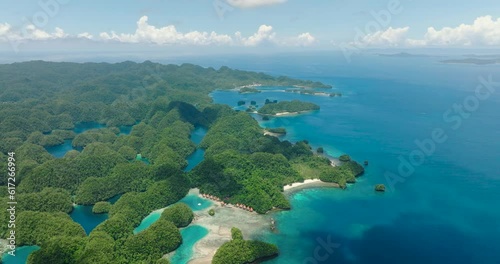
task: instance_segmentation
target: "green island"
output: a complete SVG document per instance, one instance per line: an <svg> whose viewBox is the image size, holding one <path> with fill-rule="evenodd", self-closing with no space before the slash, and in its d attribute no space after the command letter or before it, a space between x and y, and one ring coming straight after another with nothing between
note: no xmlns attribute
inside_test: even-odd
<svg viewBox="0 0 500 264"><path fill-rule="evenodd" d="M250 263L254 263L260 261L258 260L277 256L279 252L278 248L274 245L259 241L244 240L242 233L239 229L235 228L231 229L232 240L224 244L219 248L214 256L212 263L215 264L229 264Z"/></svg>
<svg viewBox="0 0 500 264"><path fill-rule="evenodd" d="M276 116L294 114L318 110L321 108L319 106L313 103L305 102L297 100L293 100L291 101L287 101L275 102L267 103L259 109L258 108L258 113L262 115L269 115Z"/></svg>
<svg viewBox="0 0 500 264"><path fill-rule="evenodd" d="M103 63L57 63L34 61L29 62L0 65L0 145L0 202L6 207L9 193L7 189L7 167L9 152L15 152L17 174L16 237L17 246L37 245L42 248L29 255L28 264L47 263L170 263L164 256L176 250L183 243L179 229L195 221L191 209L185 205L176 203L188 194L191 189L197 188L203 193L222 198L225 203L244 205L261 215L270 211L290 209L290 204L284 193L284 186L310 179L318 179L336 184L343 188L363 174L364 168L352 159L334 167L328 158L315 153L307 141L289 142L264 134L264 130L248 113L235 111L228 106L213 104L208 94L216 89L234 89L234 85L243 85L250 80L267 85L320 85L312 82L230 69L224 66L219 69L205 68L191 64L163 65L147 61L143 63L126 62L113 64ZM233 240L219 249L213 263L245 263L277 254L277 247L262 242L242 240L242 236L234 235ZM106 213L109 217L88 234L69 216L74 205L93 205L96 213ZM209 130L200 145L205 151L205 159L190 172L184 172L188 158L197 148L190 138L196 127L204 127ZM265 104L259 111L275 115L284 111L297 112L319 109L315 104L296 101ZM74 148L61 158L54 158L46 148L60 143L72 138ZM143 231L134 234L134 230L150 212L166 207L159 220ZM74 131L77 124L93 122L106 126L76 135ZM0 238L9 239L7 225L0 225ZM5 207L0 213L0 220L8 223L9 213ZM119 126L132 126L130 134L120 134ZM122 195L114 204L103 202L118 195ZM142 162L143 157L149 160L149 164ZM223 262L234 256L233 262ZM150 77L153 72L157 78Z"/></svg>
<svg viewBox="0 0 500 264"><path fill-rule="evenodd" d="M257 93L261 93L261 91L253 87L244 87L240 89L239 92L241 94Z"/></svg>
<svg viewBox="0 0 500 264"><path fill-rule="evenodd" d="M377 184L375 187L375 191L378 192L385 192L386 188L384 184Z"/></svg>
<svg viewBox="0 0 500 264"><path fill-rule="evenodd" d="M95 214L101 214L108 213L111 208L111 203L102 201L103 202L97 202L97 203L93 205L92 212Z"/></svg>

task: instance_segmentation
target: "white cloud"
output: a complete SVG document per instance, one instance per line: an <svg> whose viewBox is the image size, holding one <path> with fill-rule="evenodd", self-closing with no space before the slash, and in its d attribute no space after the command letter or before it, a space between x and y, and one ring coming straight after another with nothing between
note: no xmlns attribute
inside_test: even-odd
<svg viewBox="0 0 500 264"><path fill-rule="evenodd" d="M288 0L226 0L226 2L234 7L241 8L252 8L272 5L285 3Z"/></svg>
<svg viewBox="0 0 500 264"><path fill-rule="evenodd" d="M77 35L77 38L92 39L93 39L93 35L89 34L91 33L85 32L83 33L81 33Z"/></svg>
<svg viewBox="0 0 500 264"><path fill-rule="evenodd" d="M310 46L318 42L316 38L310 33L306 32L294 37L285 39L283 40L279 40L279 45L284 46L294 46L305 47Z"/></svg>
<svg viewBox="0 0 500 264"><path fill-rule="evenodd" d="M6 35L11 29L11 28L10 24L6 23L0 23L0 37Z"/></svg>
<svg viewBox="0 0 500 264"><path fill-rule="evenodd" d="M232 38L227 35L220 35L214 32L209 33L205 32L194 31L184 34L180 32L172 25L158 28L148 24L148 16L144 16L139 19L135 33L131 34L116 34L113 30L110 34L105 32L99 34L102 40L113 40L130 43L144 43L142 42L160 44L190 44L197 45L220 44L229 44L232 42Z"/></svg>
<svg viewBox="0 0 500 264"><path fill-rule="evenodd" d="M450 27L445 27L440 30L437 30L433 27L429 27L425 35L423 40L420 40L420 43L424 43L427 45L443 45L466 46L487 46L500 45L500 18L494 19L490 16L482 16L484 17L479 17L471 24L462 24L454 28Z"/></svg>
<svg viewBox="0 0 500 264"><path fill-rule="evenodd" d="M69 37L69 35L64 32L64 30L58 27L55 28L54 32L51 33L36 27L32 24L26 25L23 29L19 31L15 31L9 24L0 24L0 37L3 37L13 41L36 40L60 39Z"/></svg>
<svg viewBox="0 0 500 264"><path fill-rule="evenodd" d="M362 36L358 39L350 44L352 45L359 46L391 46L391 47L403 45L406 43L406 37L410 27L398 28L394 28L390 27L384 31L379 31L369 34Z"/></svg>
<svg viewBox="0 0 500 264"><path fill-rule="evenodd" d="M276 32L275 34L273 31L273 27L271 26L265 25L261 25L256 33L251 36L247 38L242 37L240 32L237 32L235 35L238 41L239 42L245 46L256 46L265 42L271 43L275 41Z"/></svg>
<svg viewBox="0 0 500 264"><path fill-rule="evenodd" d="M359 47L390 47L401 46L412 47L435 46L455 46L453 47L468 46L482 47L487 46L500 46L500 18L495 19L491 16L483 16L475 19L472 24L462 24L456 27L445 27L441 29L437 29L433 27L429 27L422 38L413 39L408 37L410 27L396 28L389 27L386 31L378 31L367 35L358 34L353 42L348 45Z"/></svg>
<svg viewBox="0 0 500 264"><path fill-rule="evenodd" d="M309 46L317 40L309 33L304 33L295 38L290 41L284 41L277 38L277 35L272 26L268 25L260 25L257 32L249 36L243 36L241 32L237 32L233 35L219 34L215 32L207 32L193 31L185 33L179 32L174 25L169 25L162 27L158 27L148 24L148 17L144 16L139 19L135 32L131 34L111 32L103 32L99 34L100 40L111 41L109 40L127 43L152 43L160 45L174 45L178 44L197 45L215 45L238 46L246 46L251 47L268 44L287 46Z"/></svg>
<svg viewBox="0 0 500 264"><path fill-rule="evenodd" d="M304 46L309 46L315 43L316 41L316 39L308 32L299 35L296 40L297 40L297 45Z"/></svg>

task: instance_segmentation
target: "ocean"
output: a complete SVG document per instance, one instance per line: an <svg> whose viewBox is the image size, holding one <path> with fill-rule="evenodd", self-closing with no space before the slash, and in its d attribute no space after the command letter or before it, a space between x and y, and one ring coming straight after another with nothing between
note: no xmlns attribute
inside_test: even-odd
<svg viewBox="0 0 500 264"><path fill-rule="evenodd" d="M307 139L313 147L322 146L330 156L346 153L359 162L369 161L365 174L346 190L332 189L316 189L306 190L290 195L292 210L275 213L279 231L255 237L278 244L280 256L264 263L347 263L500 263L498 244L500 240L500 173L500 139L500 90L500 65L487 66L443 64L440 57L418 57L404 58L369 55L357 56L349 63L339 54L310 54L262 57L256 56L233 59L229 57L196 59L194 63L216 67L223 65L231 67L324 82L335 87L329 91L343 93L342 97L326 97L285 93L281 87L266 87L261 94L246 94L218 91L212 94L214 101L236 107L239 100L253 100L262 105L265 99L288 100L297 99L321 105L321 111L297 116L274 118L269 121L259 121L263 127L285 127L288 133L283 140L297 141ZM374 184L386 184L388 191L382 194L374 192Z"/></svg>
<svg viewBox="0 0 500 264"><path fill-rule="evenodd" d="M500 162L500 139L500 65L464 65L439 63L444 57L384 57L376 55L355 55L349 63L340 53L324 53L173 58L160 61L164 63L181 63L188 62L216 68L225 65L234 68L320 81L335 86L328 92L342 92L342 97L326 97L285 93L282 87L266 87L261 94L243 94L218 91L211 94L215 102L235 106L239 100L256 101L262 105L265 99L288 100L296 99L313 102L321 106L321 111L297 116L275 118L268 121L257 119L263 127L285 127L289 133L282 139L294 141L307 139L314 148L322 146L331 157L346 153L359 162L369 161L365 174L346 190L334 189L311 189L289 194L293 210L274 213L277 224L278 233L265 232L252 237L277 244L280 250L280 257L264 262L271 264L296 264L335 263L341 264L390 263L430 263L499 264L500 260L498 245L500 241ZM192 245L207 232L195 226L183 232L189 242L175 257L175 261L185 262L192 253ZM189 169L202 159L203 153L200 149L192 156ZM386 193L376 193L373 186L380 183L388 187ZM199 140L204 132L196 130L192 141ZM60 151L63 156L70 147ZM26 247L27 252L38 249Z"/></svg>

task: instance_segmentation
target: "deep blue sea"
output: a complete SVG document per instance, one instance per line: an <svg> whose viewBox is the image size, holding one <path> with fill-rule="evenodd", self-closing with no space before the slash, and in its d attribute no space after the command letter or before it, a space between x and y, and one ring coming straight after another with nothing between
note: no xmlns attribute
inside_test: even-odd
<svg viewBox="0 0 500 264"><path fill-rule="evenodd" d="M500 172L500 94L500 85L493 85L490 97L484 93L474 94L482 78L500 82L500 65L477 66L439 63L440 57L417 57L403 58L372 55L356 55L348 63L341 54L322 53L266 56L231 56L164 59L164 64L189 62L217 68L224 65L234 68L320 81L334 86L331 92L341 92L344 96L333 98L285 93L281 87L266 87L262 93L241 95L234 92L216 92L211 95L215 102L235 106L239 100L255 100L261 105L266 99L287 100L296 99L313 102L322 106L320 111L299 116L275 118L265 122L258 119L263 127L285 127L289 133L282 139L294 141L306 139L315 147L323 146L331 157L347 153L360 162L369 161L366 173L346 190L330 189L311 189L290 195L292 210L275 214L279 232L261 234L257 238L278 244L280 256L264 263L277 264L308 264L323 263L356 264L379 263L388 264L415 263L500 264ZM423 156L419 156L417 142L428 142L434 137L442 140ZM193 228L183 233L190 246L203 236L204 230ZM414 162L413 171L398 173L402 160ZM388 185L388 191L382 194L374 192L374 185L379 183ZM191 247L185 247L178 255L184 264L183 254L190 255ZM200 150L189 158L199 162L204 154ZM465 101L468 105L461 113L459 108Z"/></svg>
<svg viewBox="0 0 500 264"><path fill-rule="evenodd" d="M315 147L322 146L332 157L347 153L359 162L370 161L365 175L346 190L326 189L305 190L291 195L292 211L276 213L279 234L266 233L259 238L278 244L281 253L279 257L266 263L280 264L299 263L337 263L341 264L388 263L500 263L500 205L500 104L500 65L487 66L442 64L437 57L396 58L373 55L355 56L350 64L340 54L311 54L305 55L260 57L256 56L234 59L223 57L215 59L201 58L192 62L215 67L223 65L240 69L321 81L335 87L330 91L341 92L344 96L335 98L285 93L281 87L267 87L262 93L241 95L235 92L216 92L211 95L215 102L235 106L239 100L256 101L262 105L265 99L288 100L297 99L316 103L322 107L320 111L299 116L275 118L260 124L265 127L285 127L288 133L284 139L294 141L306 139ZM475 95L481 77L488 80L495 82L489 91L484 87ZM389 186L385 194L374 193L374 185L379 183ZM425 152L420 152L416 141L426 143ZM397 171L401 165L404 169L401 174Z"/></svg>

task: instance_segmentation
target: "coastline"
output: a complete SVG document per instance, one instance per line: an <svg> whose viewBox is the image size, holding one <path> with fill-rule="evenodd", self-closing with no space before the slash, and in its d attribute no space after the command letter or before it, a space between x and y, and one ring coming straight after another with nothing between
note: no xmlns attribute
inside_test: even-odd
<svg viewBox="0 0 500 264"><path fill-rule="evenodd" d="M264 128L264 133L262 134L271 136L275 137L279 137L277 138L284 136L285 134L274 133L269 131L265 129Z"/></svg>
<svg viewBox="0 0 500 264"><path fill-rule="evenodd" d="M258 113L257 111L253 112L256 113L262 116L281 117L286 116L294 116L302 114L311 113L319 110L305 110L307 111L289 112L281 112L274 114L264 114Z"/></svg>
<svg viewBox="0 0 500 264"><path fill-rule="evenodd" d="M308 180L304 180L304 182L297 182L290 185L287 185L283 187L284 189L284 193L288 194L289 193L295 192L306 189L317 188L340 188L340 186L336 183L332 183L324 182L319 179L306 179Z"/></svg>
<svg viewBox="0 0 500 264"><path fill-rule="evenodd" d="M200 211L194 212L195 216L191 224L202 226L208 230L208 234L198 241L193 246L193 253L187 264L210 264L218 248L227 242L231 240L231 228L236 227L240 229L246 239L252 239L252 237L262 234L271 230L271 214L260 214L243 210L227 204L223 206L221 202L211 200L212 206ZM337 183L331 183L323 182L319 179L307 179L302 182L297 182L283 187L285 194L289 194L306 189L319 188L341 188ZM199 189L190 189L189 194L194 194L203 199L207 199L200 195ZM210 216L208 212L212 208L215 212L215 216Z"/></svg>
<svg viewBox="0 0 500 264"><path fill-rule="evenodd" d="M231 241L231 228L235 227L239 228L247 239L251 239L254 235L262 233L266 230L270 230L271 224L268 215L261 215L243 210L232 206L222 206L221 202L212 201L214 204L210 207L202 211L195 212L195 218L190 225L199 225L209 230L207 235L194 244L192 257L187 264L210 264L218 248L226 242ZM211 209L215 209L215 215L211 216L207 213Z"/></svg>

